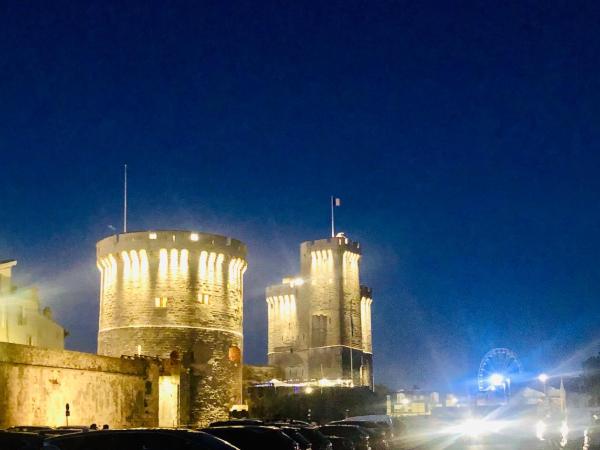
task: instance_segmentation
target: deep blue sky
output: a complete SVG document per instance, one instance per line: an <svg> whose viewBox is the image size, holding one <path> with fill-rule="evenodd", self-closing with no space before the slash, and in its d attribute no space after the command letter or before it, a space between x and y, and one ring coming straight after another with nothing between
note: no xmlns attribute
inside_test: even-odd
<svg viewBox="0 0 600 450"><path fill-rule="evenodd" d="M480 357L494 345L514 348L529 371L575 368L583 354L598 350L600 282L600 135L600 12L597 2L398 2L345 0L322 2L37 2L15 1L0 4L0 258L18 258L18 280L40 285L44 302L54 306L57 319L70 329L69 348L96 350L98 273L95 267L95 242L111 232L107 225L121 226L121 169L126 161L130 168L130 229L189 228L235 236L249 245L245 315L246 361L265 362L266 330L265 286L297 270L299 242L328 236L328 198L333 192L344 200L338 216L340 229L363 244L362 278L374 289L374 336L376 380L397 388L415 383L443 388L475 374Z"/></svg>

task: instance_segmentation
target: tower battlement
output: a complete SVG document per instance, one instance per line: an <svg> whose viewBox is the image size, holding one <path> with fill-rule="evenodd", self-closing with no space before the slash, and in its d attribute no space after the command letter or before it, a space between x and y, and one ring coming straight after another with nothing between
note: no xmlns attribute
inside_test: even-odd
<svg viewBox="0 0 600 450"><path fill-rule="evenodd" d="M266 297L272 297L284 295L293 295L297 293L297 287L291 284L287 283L281 283L283 284L271 285L266 288Z"/></svg>
<svg viewBox="0 0 600 450"><path fill-rule="evenodd" d="M372 299L372 288L369 287L364 285L361 285L360 288L360 292L361 298L365 298Z"/></svg>
<svg viewBox="0 0 600 450"><path fill-rule="evenodd" d="M153 230L149 231L142 231L117 234L109 236L99 241L97 245L98 254L105 254L118 251L146 248L160 248L164 247L169 248L200 248L205 249L212 248L234 254L238 257L245 258L247 253L246 245L239 240L220 235L186 230Z"/></svg>
<svg viewBox="0 0 600 450"><path fill-rule="evenodd" d="M332 237L325 239L306 241L301 244L301 253L304 254L312 251L325 250L344 250L352 252L352 253L361 254L360 242L353 241L346 237L338 236L336 237Z"/></svg>

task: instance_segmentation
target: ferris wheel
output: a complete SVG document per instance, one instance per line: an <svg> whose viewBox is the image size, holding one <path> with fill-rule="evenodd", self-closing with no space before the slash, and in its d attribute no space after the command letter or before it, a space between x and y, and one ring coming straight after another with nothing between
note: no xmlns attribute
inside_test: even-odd
<svg viewBox="0 0 600 450"><path fill-rule="evenodd" d="M520 374L522 370L522 366L515 353L509 349L505 348L494 348L486 353L482 359L479 367L478 376L478 387L480 391L494 390L498 386L506 386Z"/></svg>

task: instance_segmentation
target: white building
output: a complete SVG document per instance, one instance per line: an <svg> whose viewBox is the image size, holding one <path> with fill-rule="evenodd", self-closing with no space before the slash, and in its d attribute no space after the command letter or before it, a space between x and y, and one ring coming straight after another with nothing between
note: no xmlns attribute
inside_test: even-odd
<svg viewBox="0 0 600 450"><path fill-rule="evenodd" d="M16 259L0 261L0 342L5 342L42 347L54 349L64 349L65 330L52 319L52 312L48 306L41 311L37 288L19 288L12 283L12 269L17 263Z"/></svg>

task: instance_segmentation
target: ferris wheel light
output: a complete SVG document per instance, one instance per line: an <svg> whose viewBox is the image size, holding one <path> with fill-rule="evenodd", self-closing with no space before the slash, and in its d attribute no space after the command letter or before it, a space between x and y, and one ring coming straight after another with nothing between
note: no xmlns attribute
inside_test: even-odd
<svg viewBox="0 0 600 450"><path fill-rule="evenodd" d="M493 348L484 355L480 363L477 378L478 387L480 391L494 390L497 388L503 388L507 391L507 395L510 395L510 387L512 383L519 375L522 371L522 366L515 353L507 348Z"/></svg>
<svg viewBox="0 0 600 450"><path fill-rule="evenodd" d="M504 382L505 380L503 375L498 373L495 373L491 375L489 380L492 386L501 386Z"/></svg>

